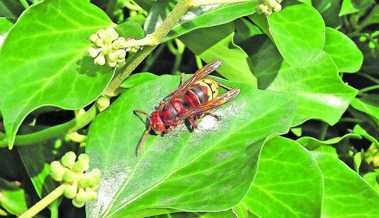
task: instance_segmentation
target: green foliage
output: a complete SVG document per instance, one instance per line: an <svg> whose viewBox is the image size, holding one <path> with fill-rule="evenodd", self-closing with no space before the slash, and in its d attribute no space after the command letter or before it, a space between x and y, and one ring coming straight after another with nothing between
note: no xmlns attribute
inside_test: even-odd
<svg viewBox="0 0 379 218"><path fill-rule="evenodd" d="M373 218L378 216L379 200L379 103L378 44L379 5L374 1L288 0L281 3L282 9L268 16L255 12L258 5L271 5L266 1L170 0L159 1L135 0L88 1L52 0L39 1L23 0L17 1L5 0L0 2L0 114L0 166L0 216L20 215L38 199L42 199L37 213L50 204L49 211L39 213L38 217L59 217L81 217L83 212L59 200L61 196L69 197L75 207L85 206L86 217L165 218L207 218L336 217ZM198 128L191 131L184 122L165 135L148 134L142 153L136 154L136 147L149 124L149 118L132 113L136 108L151 113L163 98L178 88L180 72L191 74L204 65L220 59L223 63L210 78L221 84L240 89L240 94L225 104L211 111L218 119L208 114L197 119ZM126 57L115 68L95 64L88 51L92 44L90 36L105 28L115 29L125 40L118 50L125 50ZM108 55L112 53L106 49L99 52Z"/></svg>

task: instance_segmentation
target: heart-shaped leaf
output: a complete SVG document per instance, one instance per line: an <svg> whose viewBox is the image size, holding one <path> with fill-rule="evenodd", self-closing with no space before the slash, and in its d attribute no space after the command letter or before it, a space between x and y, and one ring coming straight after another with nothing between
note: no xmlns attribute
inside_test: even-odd
<svg viewBox="0 0 379 218"><path fill-rule="evenodd" d="M248 83L255 86L257 81L250 68L248 55L239 46L234 43L234 24L232 23L204 29L199 29L185 35L181 38L188 48L202 59L208 63L216 59L222 60L224 64L217 70L221 75L229 79L234 81Z"/></svg>
<svg viewBox="0 0 379 218"><path fill-rule="evenodd" d="M9 33L3 45L0 55L0 92L3 93L0 99L0 109L2 113L10 147L12 147L17 129L26 115L37 108L47 105L56 106L67 109L78 109L93 101L102 91L112 76L111 68L94 65L92 59L87 56L87 51L91 44L88 37L99 29L111 26L111 22L104 12L87 1L55 0L48 0L33 6L26 10Z"/></svg>
<svg viewBox="0 0 379 218"><path fill-rule="evenodd" d="M259 91L248 85L223 81L228 86L241 88L241 94L213 112L221 117L220 122L210 116L205 116L199 124L199 128L193 132L189 132L183 125L163 137L150 135L145 145L145 152L136 158L135 153L136 146L146 126L138 117L133 114L133 109L142 109L151 112L161 99L175 89L178 84L178 77L168 76L162 76L157 79L151 80L126 91L105 112L98 116L91 126L89 131L87 152L91 155L91 165L101 169L103 174L98 196L98 200L87 207L87 217L137 217L148 209L160 209L169 208L184 211L207 211L224 210L230 208L239 202L246 192L253 178L258 155L263 140L268 135L287 132L292 121L293 104L290 96L270 91Z"/></svg>
<svg viewBox="0 0 379 218"><path fill-rule="evenodd" d="M379 212L379 194L356 173L353 171L335 156L319 152L307 152L299 143L283 137L275 137L267 142L264 146L262 150L256 177L251 189L241 204L248 207L252 211L260 217L326 217L330 218L345 217L361 218L364 217L372 218L376 217Z"/></svg>
<svg viewBox="0 0 379 218"><path fill-rule="evenodd" d="M274 42L285 61L291 65L300 66L309 61L311 61L318 56L324 47L325 39L325 24L320 14L312 7L306 4L300 4L296 5L285 7L282 11L275 13L268 17L269 29Z"/></svg>
<svg viewBox="0 0 379 218"><path fill-rule="evenodd" d="M275 137L267 142L264 146L259 161L259 165L257 175L252 185L251 189L242 202L242 204L246 205L252 212L260 217L297 217L308 218L320 217L321 210L322 184L322 180L321 173L318 167L317 163L307 151L297 143L289 139L282 137Z"/></svg>
<svg viewBox="0 0 379 218"><path fill-rule="evenodd" d="M337 158L327 154L315 152L312 152L312 156L316 159L323 175L323 190L322 217L335 218L340 217L363 218L361 217L374 218L379 214L379 193L374 190L366 181Z"/></svg>
<svg viewBox="0 0 379 218"><path fill-rule="evenodd" d="M336 123L347 108L354 97L358 92L353 88L344 84L338 74L337 67L327 53L322 52L311 61L303 63L303 65L297 67L284 63L283 63L278 75L270 86L269 89L288 93L292 95L298 105L294 125L299 124L309 119L321 119L330 124Z"/></svg>
<svg viewBox="0 0 379 218"><path fill-rule="evenodd" d="M353 41L349 37L342 33L332 28L326 27L326 40L324 49L332 58L336 64L339 72L344 72L351 73L355 72L359 70L362 64L363 60L363 55L359 49Z"/></svg>

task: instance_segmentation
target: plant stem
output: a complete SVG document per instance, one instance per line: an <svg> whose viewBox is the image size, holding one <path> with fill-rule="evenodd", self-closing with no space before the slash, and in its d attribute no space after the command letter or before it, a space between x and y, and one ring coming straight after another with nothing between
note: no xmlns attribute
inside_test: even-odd
<svg viewBox="0 0 379 218"><path fill-rule="evenodd" d="M17 145L28 145L37 143L55 137L68 133L74 132L82 128L87 125L95 118L96 114L96 107L94 106L84 113L78 116L72 120L68 122L42 130L37 132L24 135L20 135L16 136L15 143ZM8 147L8 142L6 138L0 140L0 147Z"/></svg>
<svg viewBox="0 0 379 218"><path fill-rule="evenodd" d="M26 9L30 6L29 5L27 1L28 0L19 0L20 4Z"/></svg>
<svg viewBox="0 0 379 218"><path fill-rule="evenodd" d="M193 0L192 2L192 6L200 6L204 5L221 4L228 4L244 2L250 1L252 0Z"/></svg>
<svg viewBox="0 0 379 218"><path fill-rule="evenodd" d="M325 139L327 135L328 127L329 127L327 123L322 123L322 125L320 129L320 140L325 140Z"/></svg>
<svg viewBox="0 0 379 218"><path fill-rule="evenodd" d="M374 90L379 89L379 83L378 85L374 85L372 86L366 87L360 90L359 93L360 94L367 92L373 91Z"/></svg>
<svg viewBox="0 0 379 218"><path fill-rule="evenodd" d="M363 73L359 74L359 75L364 77L369 80L375 83L379 84L379 79L376 78L370 75Z"/></svg>
<svg viewBox="0 0 379 218"><path fill-rule="evenodd" d="M156 45L160 43L169 32L177 23L180 18L185 15L185 14L191 6L192 0L180 0L171 12L156 30L150 35L146 36L147 40L142 42L148 42L148 44L154 46L147 46L141 51L135 54L133 59L132 57L130 61L127 61L126 66L121 73L117 74L112 80L108 87L105 91L105 94L109 96L114 96L117 92L117 90L121 84L138 66L154 49Z"/></svg>
<svg viewBox="0 0 379 218"><path fill-rule="evenodd" d="M54 201L60 197L64 192L66 186L67 185L63 184L59 186L54 190L38 202L26 211L20 216L17 218L31 218L33 217L49 205Z"/></svg>

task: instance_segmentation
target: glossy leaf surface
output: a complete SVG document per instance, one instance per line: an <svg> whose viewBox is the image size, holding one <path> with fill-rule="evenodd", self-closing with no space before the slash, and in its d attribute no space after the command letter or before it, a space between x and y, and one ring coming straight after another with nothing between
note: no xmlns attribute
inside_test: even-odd
<svg viewBox="0 0 379 218"><path fill-rule="evenodd" d="M111 22L105 13L87 1L54 0L48 0L30 7L21 17L9 33L3 45L0 55L0 90L3 94L0 100L0 109L4 118L4 124L7 134L10 147L12 147L17 130L25 116L30 112L42 106L49 105L56 106L67 109L76 109L85 106L100 94L112 76L112 70L107 67L100 67L93 64L93 60L87 56L87 50L91 45L88 37L99 29L111 26ZM45 16L52 19L39 19Z"/></svg>
<svg viewBox="0 0 379 218"><path fill-rule="evenodd" d="M151 112L161 99L177 87L178 83L178 77L161 76L159 79L151 80L126 91L109 109L98 117L90 128L87 152L91 155L91 166L100 168L104 174L99 191L99 200L91 204L87 208L88 217L136 217L145 210L151 208L168 208L193 211L207 211L224 210L233 206L238 203L246 192L254 175L255 165L262 141L268 135L287 132L292 120L292 102L287 95L269 91L259 91L248 85L222 82L233 87L239 87L241 91L240 95L214 112L222 117L219 122L212 117L206 116L199 124L199 128L191 133L182 125L164 137L150 135L146 143L144 153L136 158L135 153L136 146L145 128L145 124L133 113L133 109L141 109Z"/></svg>

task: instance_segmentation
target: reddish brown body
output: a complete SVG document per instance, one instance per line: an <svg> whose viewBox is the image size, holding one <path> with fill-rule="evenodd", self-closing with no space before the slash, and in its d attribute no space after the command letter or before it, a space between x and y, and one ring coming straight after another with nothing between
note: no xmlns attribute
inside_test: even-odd
<svg viewBox="0 0 379 218"><path fill-rule="evenodd" d="M221 65L221 61L217 61L211 64L210 64L199 70L188 80L184 84L181 79L178 89L162 100L149 117L148 122L148 127L139 143L139 147L143 144L150 131L153 131L155 134L160 135L167 133L178 125L187 120L191 124L191 129L195 129L197 126L195 122L210 110L223 104L235 96L239 94L239 89L232 89L220 84L213 80L209 79L204 79L204 77L215 70ZM219 85L228 90L220 96L218 96L218 91ZM140 111L135 111L138 112L147 113Z"/></svg>

